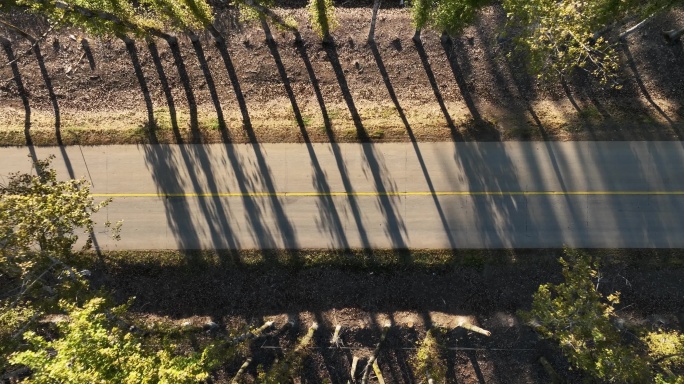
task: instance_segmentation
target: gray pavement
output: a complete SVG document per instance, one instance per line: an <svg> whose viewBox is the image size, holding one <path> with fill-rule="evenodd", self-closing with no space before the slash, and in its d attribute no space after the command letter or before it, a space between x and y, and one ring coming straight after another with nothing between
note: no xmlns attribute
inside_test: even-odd
<svg viewBox="0 0 684 384"><path fill-rule="evenodd" d="M197 145L176 146L148 145L133 146L0 148L0 175L32 169L29 154L41 158L55 154L54 165L61 178L84 177L92 183L92 192L100 196L114 196L114 203L95 217L99 221L124 219L121 242L113 242L103 231L96 234L101 249L350 248L366 247L385 248L620 247L684 247L684 144L675 142L507 142L503 143L445 143Z"/></svg>

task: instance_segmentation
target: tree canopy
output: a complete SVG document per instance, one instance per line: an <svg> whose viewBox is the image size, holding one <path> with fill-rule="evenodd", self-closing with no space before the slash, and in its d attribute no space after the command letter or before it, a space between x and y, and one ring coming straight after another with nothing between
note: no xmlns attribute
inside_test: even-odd
<svg viewBox="0 0 684 384"><path fill-rule="evenodd" d="M462 29L471 24L477 15L478 10L482 7L490 4L492 0L418 0L413 2L412 15L416 29L420 30L427 26L429 26L440 32L444 32L452 36L457 35Z"/></svg>
<svg viewBox="0 0 684 384"><path fill-rule="evenodd" d="M185 356L172 353L175 345L163 345L156 350L143 346L142 339L126 329L121 329L116 322L117 317L126 313L127 305L109 309L103 298L95 298L88 301L81 307L63 300L61 305L68 315L68 320L58 323L59 338L48 339L31 331L25 333L24 337L30 349L13 354L10 363L28 366L32 370L31 383L128 383L132 384L145 383L163 383L176 384L201 382L208 377L208 373L214 363L212 356L213 348L206 348L200 353L191 353Z"/></svg>
<svg viewBox="0 0 684 384"><path fill-rule="evenodd" d="M88 182L83 179L60 181L49 160L35 161L35 174L20 173L10 174L5 185L0 185L0 274L3 278L0 285L0 363L4 365L4 358L16 345L23 329L44 310L51 308L60 297L71 294L84 288L88 284L74 265L74 247L82 236L82 249L88 249L92 242L91 234L95 225L91 215L106 206L110 201L95 202L91 195ZM114 229L113 235L118 237L118 224Z"/></svg>
<svg viewBox="0 0 684 384"><path fill-rule="evenodd" d="M621 61L618 55L619 32L631 19L635 25L640 19L678 4L682 0L628 0L624 1L606 0L583 1L577 0L503 0L503 7L507 14L509 33L514 37L515 49L524 52L532 72L544 79L566 77L576 70L586 71L599 79L601 83L617 87L616 73Z"/></svg>
<svg viewBox="0 0 684 384"><path fill-rule="evenodd" d="M14 173L9 176L5 185L0 185L0 371L4 371L8 364L28 367L32 371L31 382L42 383L68 382L171 383L194 383L205 379L214 361L211 357L214 350L212 344L200 351L178 355L173 344L161 343L153 349L144 346L143 339L124 325L128 305L111 308L103 298L88 290L88 271L76 269L78 251L90 249L95 222L91 216L111 201L95 202L90 192L89 183L83 179L59 181L49 159L34 162L35 173ZM36 320L46 314L66 314L65 320L58 323L56 333L40 334L35 331ZM113 236L118 237L118 223L112 230ZM84 238L79 241L79 231Z"/></svg>
<svg viewBox="0 0 684 384"><path fill-rule="evenodd" d="M566 257L560 259L564 281L558 284L549 283L541 285L533 297L532 310L520 313L534 328L541 337L552 340L557 343L571 364L597 380L614 383L684 383L684 352L683 335L673 330L652 330L637 328L627 332L618 325L615 306L620 302L620 293L616 292L605 296L597 290L599 264L590 255L574 250L566 250Z"/></svg>

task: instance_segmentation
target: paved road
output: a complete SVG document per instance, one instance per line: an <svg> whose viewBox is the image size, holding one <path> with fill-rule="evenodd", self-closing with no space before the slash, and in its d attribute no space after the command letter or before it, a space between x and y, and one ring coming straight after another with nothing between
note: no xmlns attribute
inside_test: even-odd
<svg viewBox="0 0 684 384"><path fill-rule="evenodd" d="M348 247L415 248L588 247L684 247L684 144L676 142L510 142L502 143L479 143L297 144L157 146L153 145L50 148L0 148L0 175L30 170L29 152L41 159L50 154L57 155L54 164L61 177L84 177L92 182L95 195L115 197L113 203L96 217L99 221L124 219L121 242L113 242L103 233L96 234L99 246L104 249L289 248L343 248Z"/></svg>

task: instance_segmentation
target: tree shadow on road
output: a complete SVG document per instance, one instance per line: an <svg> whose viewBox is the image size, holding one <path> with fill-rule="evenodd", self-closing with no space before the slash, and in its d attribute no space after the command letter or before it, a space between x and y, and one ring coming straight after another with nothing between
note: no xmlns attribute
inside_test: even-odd
<svg viewBox="0 0 684 384"><path fill-rule="evenodd" d="M318 200L321 225L328 230L333 239L332 247L342 249L349 249L349 244L343 225L333 198L330 194L332 191L328 182L327 177L319 161L314 148L311 142L292 88L280 55L276 41L268 38L271 35L268 24L264 20L261 25L267 37L266 42L274 59L285 90L292 106L299 129L306 145L313 169L312 181L317 191L322 192ZM317 83L314 86L316 92L316 96L320 96L321 110L325 111L321 93ZM306 68L310 68L310 64ZM327 122L327 114L325 118Z"/></svg>

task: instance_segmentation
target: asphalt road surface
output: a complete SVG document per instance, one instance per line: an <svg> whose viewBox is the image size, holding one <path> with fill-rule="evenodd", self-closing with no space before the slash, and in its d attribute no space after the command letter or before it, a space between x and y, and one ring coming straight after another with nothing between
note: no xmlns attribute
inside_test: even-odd
<svg viewBox="0 0 684 384"><path fill-rule="evenodd" d="M53 164L61 178L83 177L90 181L96 198L113 197L115 202L96 216L96 220L124 220L121 242L114 242L103 229L96 233L98 247L105 249L401 248L620 247L684 247L684 143L675 142L507 142L495 143L280 144L198 145L173 146L157 145L78 147L0 148L0 176L32 169L30 157L44 158L54 153Z"/></svg>

